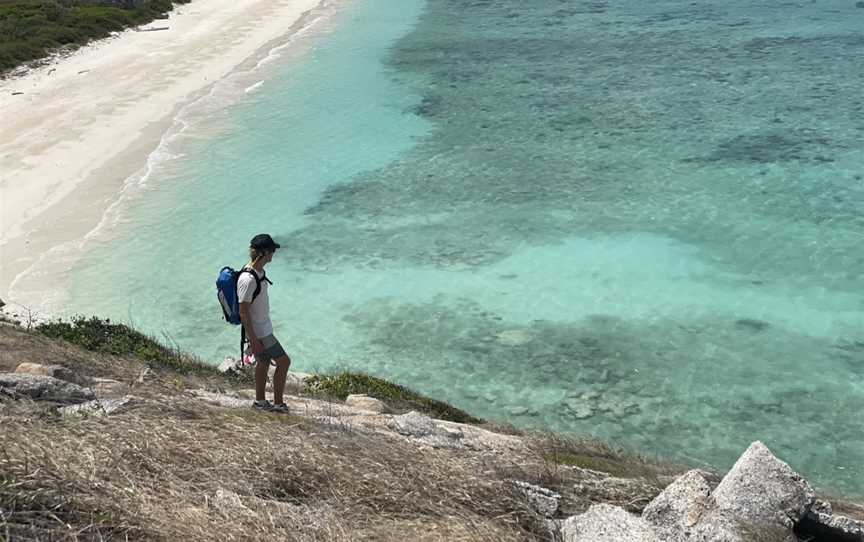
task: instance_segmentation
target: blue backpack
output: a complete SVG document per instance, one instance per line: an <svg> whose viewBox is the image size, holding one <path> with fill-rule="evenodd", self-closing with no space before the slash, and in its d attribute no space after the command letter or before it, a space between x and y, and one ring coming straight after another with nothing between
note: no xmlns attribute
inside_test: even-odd
<svg viewBox="0 0 864 542"><path fill-rule="evenodd" d="M256 282L256 286L252 299L253 303L261 291L261 284L262 280L267 282L272 285L272 283L267 277L259 278L257 273L244 266L239 272L228 266L221 269L216 281L217 293L217 297L223 311L223 316L228 323L234 325L240 325L241 321L237 291L237 283L241 274L248 273L252 275ZM245 342L245 329L241 326L241 359L242 359Z"/></svg>
<svg viewBox="0 0 864 542"><path fill-rule="evenodd" d="M256 282L256 287L252 299L253 303L261 291L261 282L266 280L269 284L273 284L266 276L259 278L257 274L249 268L245 267L238 271L228 266L221 269L216 282L217 292L217 296L223 311L224 318L229 323L235 325L241 325L239 306L239 301L237 293L237 283L241 274L246 273L252 275Z"/></svg>

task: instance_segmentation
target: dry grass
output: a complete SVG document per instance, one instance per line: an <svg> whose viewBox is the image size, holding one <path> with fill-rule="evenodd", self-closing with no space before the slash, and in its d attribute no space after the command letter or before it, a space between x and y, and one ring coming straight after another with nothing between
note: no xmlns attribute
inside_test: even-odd
<svg viewBox="0 0 864 542"><path fill-rule="evenodd" d="M21 362L64 365L82 376L113 378L130 384L130 392L139 398L133 407L106 418L60 417L49 403L0 399L0 540L245 540L263 537L290 540L542 540L547 537L540 520L511 486L497 459L458 451L422 449L404 440L293 417L282 417L249 410L233 410L204 404L184 392L190 388L230 391L244 385L218 375L187 374L151 367L141 383L138 378L149 365L134 358L88 352L69 344L12 327L0 326L0 371L11 371ZM239 494L250 511L224 513L209 504L219 488Z"/></svg>
<svg viewBox="0 0 864 542"><path fill-rule="evenodd" d="M192 540L216 537L221 540L240 540L264 537L292 540L542 540L544 536L539 520L488 461L451 451L424 450L402 440L356 431L344 431L296 418L244 411L239 416L229 409L207 406L183 397L169 397L160 402L149 401L111 418L62 417L6 401L0 415L4 436L0 454L0 540ZM237 492L252 510L226 514L207 505L219 488Z"/></svg>

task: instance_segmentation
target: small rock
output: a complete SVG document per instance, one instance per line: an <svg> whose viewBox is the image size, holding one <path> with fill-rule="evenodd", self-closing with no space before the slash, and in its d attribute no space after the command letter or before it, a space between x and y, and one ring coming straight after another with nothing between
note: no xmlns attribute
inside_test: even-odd
<svg viewBox="0 0 864 542"><path fill-rule="evenodd" d="M345 401L346 406L375 413L382 413L385 409L384 403L377 399L368 396L364 394L352 394L347 397Z"/></svg>
<svg viewBox="0 0 864 542"><path fill-rule="evenodd" d="M808 513L823 513L828 515L832 515L833 511L832 506L830 502L817 499L813 505Z"/></svg>
<svg viewBox="0 0 864 542"><path fill-rule="evenodd" d="M864 8L864 1L859 1L854 5L858 8Z"/></svg>
<svg viewBox="0 0 864 542"><path fill-rule="evenodd" d="M403 435L415 437L421 437L432 434L436 431L436 426L432 419L415 411L409 413L393 417L390 423L392 428L397 432Z"/></svg>
<svg viewBox="0 0 864 542"><path fill-rule="evenodd" d="M305 372L289 371L286 377L286 385L292 385L298 387L305 387L306 381L310 379L314 375Z"/></svg>
<svg viewBox="0 0 864 542"><path fill-rule="evenodd" d="M223 489L218 489L209 501L209 504L211 508L226 515L231 515L250 511L243 503L239 495L231 491Z"/></svg>
<svg viewBox="0 0 864 542"><path fill-rule="evenodd" d="M226 357L217 367L217 371L224 374L235 374L241 372L243 367L242 363L240 360L230 357Z"/></svg>
<svg viewBox="0 0 864 542"><path fill-rule="evenodd" d="M0 373L0 390L14 396L26 396L36 400L45 400L66 403L76 403L96 399L93 391L70 382L49 376L26 374Z"/></svg>
<svg viewBox="0 0 864 542"><path fill-rule="evenodd" d="M584 514L571 517L564 521L560 530L564 542L660 542L648 523L618 507L605 504L592 505Z"/></svg>
<svg viewBox="0 0 864 542"><path fill-rule="evenodd" d="M547 518L552 518L557 514L560 506L561 495L549 489L519 481L514 481L513 484L522 491L531 507L538 513Z"/></svg>
<svg viewBox="0 0 864 542"><path fill-rule="evenodd" d="M130 395L122 398L112 399L99 399L79 404L63 407L57 410L64 416L75 415L87 415L102 416L114 413L119 409L131 402L132 398Z"/></svg>
<svg viewBox="0 0 864 542"><path fill-rule="evenodd" d="M14 372L17 374L26 374L48 376L74 383L81 384L80 380L73 371L60 365L46 365L35 363L25 362L18 365Z"/></svg>
<svg viewBox="0 0 864 542"><path fill-rule="evenodd" d="M438 428L441 435L447 438L455 440L461 439L465 436L462 430L456 427L441 426Z"/></svg>

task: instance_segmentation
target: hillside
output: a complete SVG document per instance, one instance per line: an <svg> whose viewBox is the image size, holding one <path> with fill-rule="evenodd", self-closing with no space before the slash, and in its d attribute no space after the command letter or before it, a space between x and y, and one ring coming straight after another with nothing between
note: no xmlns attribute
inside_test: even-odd
<svg viewBox="0 0 864 542"><path fill-rule="evenodd" d="M295 373L289 393L290 416L251 410L248 375L229 376L154 343L126 327L93 319L31 330L0 324L0 540L245 540L263 538L282 540L595 540L622 540L631 538L580 537L580 519L603 512L628 513L622 529L686 469L620 454L599 443L520 431L475 420L470 424L427 417L431 415L465 419L466 414L388 383L360 375L309 378ZM834 500L834 511L856 516L864 509ZM385 397L383 404L370 397L344 399L348 391ZM812 528L800 540L850 540L815 535ZM705 480L713 489L720 477L692 470ZM96 396L101 404L70 408ZM800 536L803 521L795 524Z"/></svg>

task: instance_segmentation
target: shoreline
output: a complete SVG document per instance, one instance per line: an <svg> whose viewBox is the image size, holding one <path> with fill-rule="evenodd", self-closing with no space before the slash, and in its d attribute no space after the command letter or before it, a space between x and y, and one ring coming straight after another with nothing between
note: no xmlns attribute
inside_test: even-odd
<svg viewBox="0 0 864 542"><path fill-rule="evenodd" d="M183 132L181 116L185 109L210 96L217 84L236 73L255 72L277 54L292 52L291 39L327 15L323 10L333 5L327 0L256 0L242 5L226 0L199 0L176 6L169 19L150 24L170 29L157 32L125 31L19 76L0 80L0 107L5 127L0 136L0 300L43 312L46 300L15 292L18 279L68 246L80 247L94 231L100 228L111 208L121 201L132 180L145 176L153 156L171 136ZM48 289L41 285L39 295Z"/></svg>

